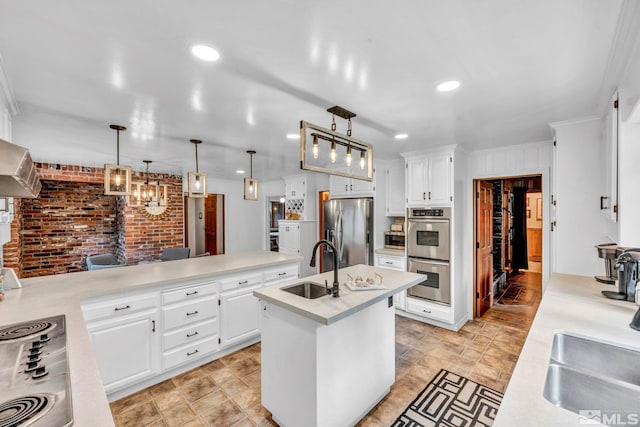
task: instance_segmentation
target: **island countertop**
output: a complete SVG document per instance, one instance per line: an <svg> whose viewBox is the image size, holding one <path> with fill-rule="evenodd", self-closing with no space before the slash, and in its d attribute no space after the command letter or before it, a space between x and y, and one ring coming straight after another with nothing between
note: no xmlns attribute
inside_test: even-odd
<svg viewBox="0 0 640 427"><path fill-rule="evenodd" d="M301 280L287 282L256 290L253 294L260 299L279 306L323 324L328 325L359 311L425 280L423 275L364 265L357 265L339 269L340 296L338 298L328 295L315 299L307 299L281 290L281 289ZM382 276L382 285L386 288L379 290L351 291L345 284L348 278L347 273L353 277L374 278L374 272ZM333 270L322 274L307 277L303 280L320 284L324 284L325 280L331 285L333 281Z"/></svg>
<svg viewBox="0 0 640 427"><path fill-rule="evenodd" d="M555 406L544 398L543 391L555 331L574 333L601 341L620 344L629 348L640 348L640 332L633 330L628 326L638 306L633 303L608 299L601 295L601 290L613 290L612 286L598 283L591 277L561 274L553 274L547 288L517 363L494 422L494 427L527 426L535 426L562 427L579 425L579 415L562 408Z"/></svg>
<svg viewBox="0 0 640 427"><path fill-rule="evenodd" d="M172 284L187 280L195 280L215 275L222 275L301 261L302 257L265 251L246 252L132 266L33 278L21 280L23 287L19 289L7 290L4 301L0 302L0 322L1 326L58 315L65 315L68 359L70 373L74 420L74 426L114 426L113 421L80 304L86 299Z"/></svg>

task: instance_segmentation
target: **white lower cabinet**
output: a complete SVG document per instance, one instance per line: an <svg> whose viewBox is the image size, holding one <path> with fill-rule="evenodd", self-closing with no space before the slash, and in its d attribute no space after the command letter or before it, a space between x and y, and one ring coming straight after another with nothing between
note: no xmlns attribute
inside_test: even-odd
<svg viewBox="0 0 640 427"><path fill-rule="evenodd" d="M406 297L406 311L413 314L443 322L451 323L452 319L452 314L451 307L431 302L418 298Z"/></svg>
<svg viewBox="0 0 640 427"><path fill-rule="evenodd" d="M106 393L131 385L159 373L160 367L158 311L156 307L131 314L118 315L88 324L89 335L95 352Z"/></svg>
<svg viewBox="0 0 640 427"><path fill-rule="evenodd" d="M226 292L221 295L221 301L222 347L226 347L259 335L259 315L260 311L258 298L253 295L253 291L260 288L261 285Z"/></svg>
<svg viewBox="0 0 640 427"><path fill-rule="evenodd" d="M384 254L375 254L375 266L390 269L401 271L406 271L406 256L399 256ZM401 291L393 296L394 307L401 310L406 311L406 291Z"/></svg>

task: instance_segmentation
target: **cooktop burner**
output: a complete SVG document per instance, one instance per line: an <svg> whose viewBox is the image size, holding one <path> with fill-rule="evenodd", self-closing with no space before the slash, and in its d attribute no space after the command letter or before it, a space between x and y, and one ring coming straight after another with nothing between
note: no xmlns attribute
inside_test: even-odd
<svg viewBox="0 0 640 427"><path fill-rule="evenodd" d="M26 426L33 423L51 409L55 400L55 396L48 394L33 394L16 398L0 404L0 427L11 427Z"/></svg>
<svg viewBox="0 0 640 427"><path fill-rule="evenodd" d="M0 329L0 341L7 341L14 340L26 337L47 331L54 327L54 323L47 321L32 321L30 322L25 322Z"/></svg>

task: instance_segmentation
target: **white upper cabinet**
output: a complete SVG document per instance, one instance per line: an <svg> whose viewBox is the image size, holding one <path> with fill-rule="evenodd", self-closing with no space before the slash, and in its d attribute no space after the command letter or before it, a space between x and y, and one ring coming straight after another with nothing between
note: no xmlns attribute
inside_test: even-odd
<svg viewBox="0 0 640 427"><path fill-rule="evenodd" d="M452 199L452 167L453 157L451 152L428 155L411 157L406 159L406 206L450 206Z"/></svg>
<svg viewBox="0 0 640 427"><path fill-rule="evenodd" d="M600 197L600 208L604 216L614 222L617 222L618 212L618 131L620 128L620 123L618 103L618 94L616 93L611 101L608 113L605 119L605 125L603 143L604 166L603 171L604 175L602 193Z"/></svg>
<svg viewBox="0 0 640 427"><path fill-rule="evenodd" d="M385 172L386 188L386 208L385 212L386 216L405 216L405 187L404 164L404 160L398 160L390 163Z"/></svg>
<svg viewBox="0 0 640 427"><path fill-rule="evenodd" d="M316 205L315 198L315 180L308 175L304 174L298 174L284 177L285 185L285 193L286 203L285 212L300 214L300 219L305 220L311 220L315 218L315 209Z"/></svg>
<svg viewBox="0 0 640 427"><path fill-rule="evenodd" d="M373 197L375 192L375 168L374 171L374 177L372 181L360 180L361 179L348 178L336 175L331 175L329 179L330 185L330 196L332 199L339 198L368 197ZM349 171L349 169L345 167L344 171Z"/></svg>
<svg viewBox="0 0 640 427"><path fill-rule="evenodd" d="M294 175L296 176L285 177L285 197L288 199L302 199L306 197L307 190L306 181L306 175Z"/></svg>

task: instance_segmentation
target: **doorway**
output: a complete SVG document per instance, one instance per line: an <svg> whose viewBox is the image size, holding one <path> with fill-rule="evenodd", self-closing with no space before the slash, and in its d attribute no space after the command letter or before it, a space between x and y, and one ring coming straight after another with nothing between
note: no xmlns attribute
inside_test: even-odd
<svg viewBox="0 0 640 427"><path fill-rule="evenodd" d="M474 282L474 318L482 316L493 307L537 306L542 290L542 175L533 175L491 179L478 179L473 181L474 191Z"/></svg>
<svg viewBox="0 0 640 427"><path fill-rule="evenodd" d="M285 196L269 196L267 199L267 211L266 216L267 228L267 242L266 246L270 251L279 252L279 221L284 219L285 209Z"/></svg>
<svg viewBox="0 0 640 427"><path fill-rule="evenodd" d="M188 246L191 250L191 257L206 255L216 255L225 253L225 196L222 194L208 194L207 198L194 198L184 197L185 215L185 240Z"/></svg>

